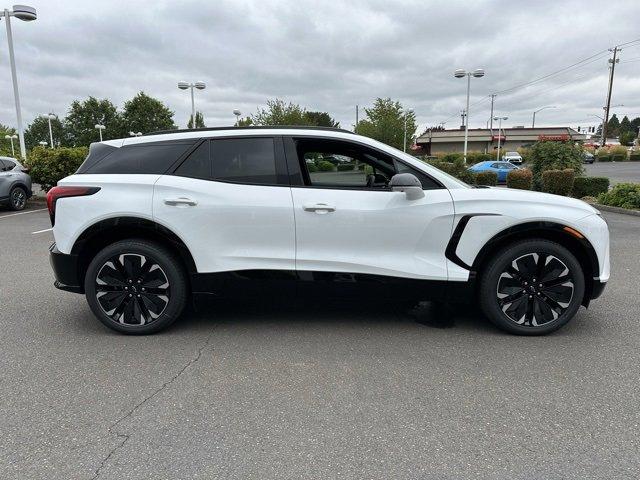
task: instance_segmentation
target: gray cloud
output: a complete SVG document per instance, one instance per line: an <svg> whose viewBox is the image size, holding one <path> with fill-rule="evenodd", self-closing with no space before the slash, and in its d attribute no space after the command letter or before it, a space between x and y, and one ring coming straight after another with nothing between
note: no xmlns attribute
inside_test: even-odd
<svg viewBox="0 0 640 480"><path fill-rule="evenodd" d="M63 116L72 100L90 95L109 98L120 106L140 89L163 100L176 112L176 121L184 126L190 112L188 94L175 88L178 80L205 80L208 89L197 93L197 108L203 112L208 126L232 124L232 110L239 107L246 115L276 96L316 110L327 110L348 128L354 121L354 105L369 106L376 96L390 96L415 109L421 126L447 121L448 128L459 125L466 83L451 76L454 69L485 67L486 77L472 81L472 101L471 126L483 126L489 115L489 101L480 99L562 68L619 43L639 38L640 4L635 0L608 3L605 9L598 1L481 1L447 2L358 0L347 2L311 0L269 1L87 1L31 1L38 10L39 20L28 24L15 20L13 28L24 117L28 123L37 115L51 110ZM496 111L509 116L508 124L530 124L532 111L547 104L558 107L540 113L537 124L595 125L605 99L607 79L607 56L605 52L591 62L532 86L497 96ZM617 70L613 102L626 105L615 110L620 114L640 115L640 57L640 42L624 49ZM0 32L0 123L15 124L15 118L5 36Z"/></svg>

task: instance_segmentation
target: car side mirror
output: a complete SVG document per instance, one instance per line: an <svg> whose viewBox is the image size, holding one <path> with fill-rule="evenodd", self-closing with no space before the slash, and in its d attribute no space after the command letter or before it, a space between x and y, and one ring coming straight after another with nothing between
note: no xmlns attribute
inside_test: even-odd
<svg viewBox="0 0 640 480"><path fill-rule="evenodd" d="M410 173L401 173L393 176L390 181L391 190L395 192L404 192L406 196L407 200L417 200L425 197L420 180L414 175Z"/></svg>

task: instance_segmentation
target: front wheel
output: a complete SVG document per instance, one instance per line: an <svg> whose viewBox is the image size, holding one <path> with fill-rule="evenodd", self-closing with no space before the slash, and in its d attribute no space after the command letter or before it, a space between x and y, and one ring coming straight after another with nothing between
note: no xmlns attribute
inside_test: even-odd
<svg viewBox="0 0 640 480"><path fill-rule="evenodd" d="M507 246L488 263L487 269L482 273L479 293L482 310L491 322L508 332L523 335L540 335L552 332L560 328L571 320L581 305L585 289L584 273L577 259L565 247L547 240L538 239L518 242Z"/></svg>
<svg viewBox="0 0 640 480"><path fill-rule="evenodd" d="M101 250L90 263L85 278L85 294L90 307L99 320L109 328L128 334L147 334L156 332L167 327L179 317L186 304L188 290L186 274L180 260L162 246L145 240L123 240L108 246Z"/></svg>
<svg viewBox="0 0 640 480"><path fill-rule="evenodd" d="M12 188L9 195L9 205L11 209L17 211L22 210L25 208L27 200L27 193L24 188L17 186Z"/></svg>

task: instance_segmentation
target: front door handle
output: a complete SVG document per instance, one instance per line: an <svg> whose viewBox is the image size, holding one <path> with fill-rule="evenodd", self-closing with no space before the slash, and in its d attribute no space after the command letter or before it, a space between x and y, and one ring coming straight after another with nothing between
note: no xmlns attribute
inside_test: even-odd
<svg viewBox="0 0 640 480"><path fill-rule="evenodd" d="M303 207L303 211L314 212L318 214L324 214L336 211L335 207L324 203L317 203L313 204L305 204Z"/></svg>
<svg viewBox="0 0 640 480"><path fill-rule="evenodd" d="M174 206L196 206L197 202L196 201L186 197L179 197L175 198L165 198L163 202L167 205Z"/></svg>

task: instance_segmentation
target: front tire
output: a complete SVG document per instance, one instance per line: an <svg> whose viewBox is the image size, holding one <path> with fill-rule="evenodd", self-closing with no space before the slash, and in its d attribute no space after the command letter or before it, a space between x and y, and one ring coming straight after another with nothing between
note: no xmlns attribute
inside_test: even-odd
<svg viewBox="0 0 640 480"><path fill-rule="evenodd" d="M11 210L18 211L25 209L27 198L27 193L25 189L19 186L15 186L17 187L12 188L9 195L9 206Z"/></svg>
<svg viewBox="0 0 640 480"><path fill-rule="evenodd" d="M509 245L492 259L481 277L479 293L481 308L488 319L498 327L511 333L523 335L543 335L559 329L571 320L581 305L585 289L584 274L579 262L571 252L557 243L541 239L522 241Z"/></svg>
<svg viewBox="0 0 640 480"><path fill-rule="evenodd" d="M90 263L85 278L85 292L89 306L98 319L109 328L127 334L151 334L166 328L178 318L186 305L188 292L187 277L180 260L162 246L150 241L131 239L117 242L102 249Z"/></svg>

